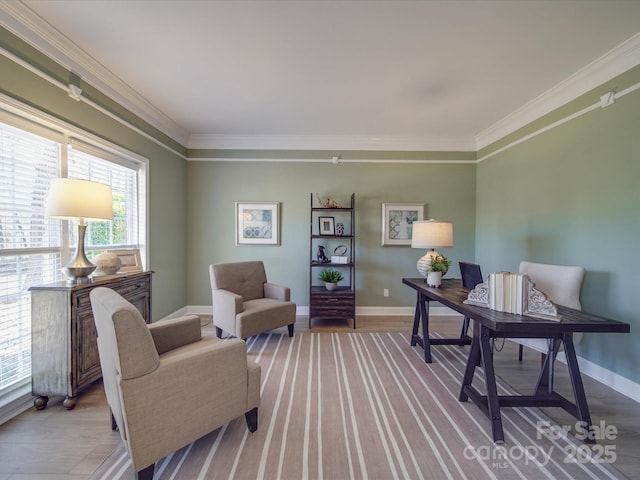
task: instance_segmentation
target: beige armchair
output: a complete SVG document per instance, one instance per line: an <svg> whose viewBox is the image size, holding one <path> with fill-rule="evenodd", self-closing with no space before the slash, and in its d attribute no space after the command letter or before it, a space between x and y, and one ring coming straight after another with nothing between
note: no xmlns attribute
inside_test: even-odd
<svg viewBox="0 0 640 480"><path fill-rule="evenodd" d="M98 347L106 396L112 413L112 428L117 428L129 454L138 479L152 479L155 462L243 414L252 433L257 429L258 409L260 398L260 366L247 359L246 343L236 339L222 341L214 337L202 339L199 317L188 316L147 325L136 308L115 292L107 288L97 286L90 295L98 336Z"/></svg>
<svg viewBox="0 0 640 480"><path fill-rule="evenodd" d="M296 304L290 301L290 288L267 282L263 261L247 261L241 262L210 265L210 276L212 292L213 314L213 320L218 337L222 336L222 330L238 338L244 339L286 325L288 328L289 336L293 336L296 313Z"/></svg>

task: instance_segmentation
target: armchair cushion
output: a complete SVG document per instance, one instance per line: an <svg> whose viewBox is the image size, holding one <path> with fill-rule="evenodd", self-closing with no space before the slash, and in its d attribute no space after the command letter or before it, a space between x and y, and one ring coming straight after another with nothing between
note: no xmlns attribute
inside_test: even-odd
<svg viewBox="0 0 640 480"><path fill-rule="evenodd" d="M222 289L227 290L241 296L244 301L265 297L263 285L267 282L265 270L262 261L249 261L247 262L241 262L212 265L210 265L212 289Z"/></svg>

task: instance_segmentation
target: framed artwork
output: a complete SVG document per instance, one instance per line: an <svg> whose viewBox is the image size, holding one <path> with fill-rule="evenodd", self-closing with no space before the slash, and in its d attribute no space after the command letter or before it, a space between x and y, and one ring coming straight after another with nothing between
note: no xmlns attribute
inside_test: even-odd
<svg viewBox="0 0 640 480"><path fill-rule="evenodd" d="M109 250L109 253L112 253L118 256L121 261L121 266L117 273L139 272L143 271L143 268L141 260L140 249L126 249L124 250Z"/></svg>
<svg viewBox="0 0 640 480"><path fill-rule="evenodd" d="M424 204L404 203L382 203L382 246L398 245L403 246L410 246L412 235L412 225L414 221L419 221L423 220L424 212Z"/></svg>
<svg viewBox="0 0 640 480"><path fill-rule="evenodd" d="M279 202L235 202L236 214L236 245L279 245Z"/></svg>
<svg viewBox="0 0 640 480"><path fill-rule="evenodd" d="M335 221L334 217L320 216L319 219L319 231L320 235L335 236Z"/></svg>

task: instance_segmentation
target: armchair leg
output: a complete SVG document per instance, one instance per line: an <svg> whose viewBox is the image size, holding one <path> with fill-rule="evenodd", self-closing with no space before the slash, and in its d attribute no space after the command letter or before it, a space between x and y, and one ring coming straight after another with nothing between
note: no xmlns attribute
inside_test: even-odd
<svg viewBox="0 0 640 480"><path fill-rule="evenodd" d="M112 431L116 431L118 430L118 426L114 416L111 410L110 409L111 423L111 427Z"/></svg>
<svg viewBox="0 0 640 480"><path fill-rule="evenodd" d="M518 360L521 362L523 359L523 345L519 344L518 356Z"/></svg>
<svg viewBox="0 0 640 480"><path fill-rule="evenodd" d="M256 431L258 427L258 409L257 407L245 413L246 422L247 424L248 430L252 433Z"/></svg>
<svg viewBox="0 0 640 480"><path fill-rule="evenodd" d="M153 480L154 468L155 464L151 464L151 465L137 472L136 475L137 480Z"/></svg>
<svg viewBox="0 0 640 480"><path fill-rule="evenodd" d="M289 337L293 337L294 333L294 323L288 325L288 329Z"/></svg>
<svg viewBox="0 0 640 480"><path fill-rule="evenodd" d="M222 329L218 327L216 327L216 333L217 337L221 339L222 337Z"/></svg>

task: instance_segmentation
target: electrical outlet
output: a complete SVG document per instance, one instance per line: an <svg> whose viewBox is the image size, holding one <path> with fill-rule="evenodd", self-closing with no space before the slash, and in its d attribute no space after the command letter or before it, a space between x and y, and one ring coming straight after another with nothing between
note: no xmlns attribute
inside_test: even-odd
<svg viewBox="0 0 640 480"><path fill-rule="evenodd" d="M388 297L389 295L389 289L385 289L387 288L383 289L383 295L384 297Z"/></svg>

